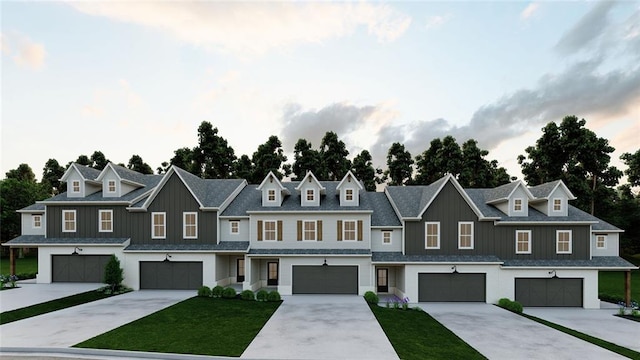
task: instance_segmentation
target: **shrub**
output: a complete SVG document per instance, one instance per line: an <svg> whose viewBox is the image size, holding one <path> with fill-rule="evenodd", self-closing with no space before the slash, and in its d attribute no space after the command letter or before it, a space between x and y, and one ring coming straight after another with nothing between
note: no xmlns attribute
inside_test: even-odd
<svg viewBox="0 0 640 360"><path fill-rule="evenodd" d="M241 292L241 299L243 300L247 300L254 301L255 299L255 295L253 291L249 290L245 290Z"/></svg>
<svg viewBox="0 0 640 360"><path fill-rule="evenodd" d="M515 301L511 301L510 299L506 298L501 298L498 303L498 307L499 306L508 310L519 314L522 313L523 309L522 305L519 302Z"/></svg>
<svg viewBox="0 0 640 360"><path fill-rule="evenodd" d="M281 297L279 293L275 290L268 293L267 300L271 302L281 301Z"/></svg>
<svg viewBox="0 0 640 360"><path fill-rule="evenodd" d="M371 291L367 291L364 295L365 300L369 303L372 304L378 304L379 300L379 299L378 295Z"/></svg>
<svg viewBox="0 0 640 360"><path fill-rule="evenodd" d="M222 297L227 299L231 299L236 297L237 294L235 289L234 289L230 287L225 287L222 293Z"/></svg>
<svg viewBox="0 0 640 360"><path fill-rule="evenodd" d="M215 286L212 290L212 296L216 298L218 298L222 297L222 296L224 289L222 286Z"/></svg>
<svg viewBox="0 0 640 360"><path fill-rule="evenodd" d="M111 287L112 292L115 292L120 285L123 280L123 270L120 266L120 263L117 257L112 253L111 257L105 267L104 283L105 283Z"/></svg>
<svg viewBox="0 0 640 360"><path fill-rule="evenodd" d="M198 296L201 297L211 297L212 293L210 288L206 286L203 286L198 289Z"/></svg>
<svg viewBox="0 0 640 360"><path fill-rule="evenodd" d="M268 291L264 290L259 290L256 297L258 301L267 301L268 299Z"/></svg>

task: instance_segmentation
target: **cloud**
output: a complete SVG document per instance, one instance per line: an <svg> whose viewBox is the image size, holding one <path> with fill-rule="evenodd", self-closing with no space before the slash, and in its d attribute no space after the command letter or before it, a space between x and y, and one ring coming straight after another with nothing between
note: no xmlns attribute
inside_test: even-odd
<svg viewBox="0 0 640 360"><path fill-rule="evenodd" d="M440 15L430 16L427 20L425 27L428 30L439 28L450 20L452 16L449 14L445 14L447 15Z"/></svg>
<svg viewBox="0 0 640 360"><path fill-rule="evenodd" d="M344 37L352 34L359 28L363 27L380 42L394 41L406 31L411 22L411 18L386 4L351 3L237 2L70 2L69 5L82 12L88 14L146 26L166 32L185 42L223 52L228 52L243 56L259 55L273 49L280 49L303 43L320 43L330 39Z"/></svg>
<svg viewBox="0 0 640 360"><path fill-rule="evenodd" d="M520 16L522 20L526 20L533 16L538 10L540 5L539 3L533 2L532 2L521 12Z"/></svg>
<svg viewBox="0 0 640 360"><path fill-rule="evenodd" d="M598 3L587 13L568 31L563 35L555 46L555 49L562 55L569 55L579 51L591 44L599 38L607 28L609 24L608 13L616 4L614 1L603 1Z"/></svg>
<svg viewBox="0 0 640 360"><path fill-rule="evenodd" d="M0 46L2 53L10 56L17 65L35 70L40 70L43 66L45 61L46 53L44 45L34 42L26 36L14 33L10 34L0 34Z"/></svg>

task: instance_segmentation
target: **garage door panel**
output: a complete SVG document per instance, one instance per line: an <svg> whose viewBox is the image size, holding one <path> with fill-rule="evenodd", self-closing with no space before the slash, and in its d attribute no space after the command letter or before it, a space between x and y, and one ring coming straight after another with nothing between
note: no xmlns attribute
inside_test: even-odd
<svg viewBox="0 0 640 360"><path fill-rule="evenodd" d="M582 307L583 289L582 287L583 283L583 279L565 278L515 278L515 299L524 306L537 307Z"/></svg>
<svg viewBox="0 0 640 360"><path fill-rule="evenodd" d="M140 262L140 289L158 289L191 290L195 290L202 286L203 282L203 267L202 262Z"/></svg>
<svg viewBox="0 0 640 360"><path fill-rule="evenodd" d="M418 277L418 296L420 302L484 302L486 298L486 274L440 273L421 273Z"/></svg>
<svg viewBox="0 0 640 360"><path fill-rule="evenodd" d="M294 294L358 294L358 270L357 266L293 266L292 285Z"/></svg>
<svg viewBox="0 0 640 360"><path fill-rule="evenodd" d="M99 283L103 283L105 267L111 256L112 255L52 255L52 282L76 282Z"/></svg>

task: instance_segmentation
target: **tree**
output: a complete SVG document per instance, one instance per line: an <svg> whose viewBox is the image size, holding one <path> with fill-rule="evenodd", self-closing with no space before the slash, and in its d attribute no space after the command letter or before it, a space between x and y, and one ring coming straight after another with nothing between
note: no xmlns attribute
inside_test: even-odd
<svg viewBox="0 0 640 360"><path fill-rule="evenodd" d="M123 279L123 270L120 266L120 262L116 256L112 254L110 258L105 267L104 283L105 283L111 287L111 293L115 292L120 286Z"/></svg>
<svg viewBox="0 0 640 360"><path fill-rule="evenodd" d="M574 116L567 116L562 121L559 127L550 122L543 130L543 135L536 143L535 147L530 146L525 149L527 156L520 155L517 162L521 165L525 180L531 186L558 179L562 179L577 198L575 205L583 210L597 216L596 199L604 199L607 193L611 194L613 188L617 183L622 174L618 169L609 165L610 155L615 149L603 138L598 138L594 132L584 127L587 122L583 119L579 120Z"/></svg>
<svg viewBox="0 0 640 360"><path fill-rule="evenodd" d="M302 180L306 174L307 171L312 171L316 176L320 176L322 172L322 161L320 153L312 148L312 144L304 139L299 139L294 147L294 161L292 171L295 176L295 180Z"/></svg>
<svg viewBox="0 0 640 360"><path fill-rule="evenodd" d="M266 143L259 145L257 151L253 154L252 159L253 167L249 181L253 183L258 183L262 181L270 171L280 179L291 174L286 172L287 169L280 170L282 166L287 160L287 158L284 154L281 141L279 140L277 136L271 135Z"/></svg>
<svg viewBox="0 0 640 360"><path fill-rule="evenodd" d="M90 166L92 165L92 161L90 159L87 155L80 155L75 162L76 163L80 165L86 166Z"/></svg>
<svg viewBox="0 0 640 360"><path fill-rule="evenodd" d="M128 163L127 168L140 173L145 174L153 174L153 169L146 163L143 160L139 155L133 155L130 159Z"/></svg>
<svg viewBox="0 0 640 360"><path fill-rule="evenodd" d="M504 167L498 167L498 162L495 160L489 161L484 158L489 154L489 151L478 148L476 140L470 138L462 146L462 162L457 181L465 188L491 188L510 182L510 177Z"/></svg>
<svg viewBox="0 0 640 360"><path fill-rule="evenodd" d="M46 199L49 195L45 188L40 184L34 181L14 178L8 178L0 181L0 206L1 212L0 225L0 234L2 242L10 240L20 235L21 231L21 216L16 211L32 204L38 201Z"/></svg>
<svg viewBox="0 0 640 360"><path fill-rule="evenodd" d="M640 186L640 149L633 153L623 153L620 158L628 167L624 172L625 176L626 175L631 186Z"/></svg>
<svg viewBox="0 0 640 360"><path fill-rule="evenodd" d="M411 179L413 168L412 170L412 165L414 162L409 151L406 151L404 145L397 143L393 143L388 152L387 157L387 163L388 169L384 172L385 178L390 178L390 185L406 185Z"/></svg>
<svg viewBox="0 0 640 360"><path fill-rule="evenodd" d="M320 177L323 180L341 180L351 167L351 163L347 157L349 153L344 142L338 139L337 133L331 131L326 133L321 142L320 149L320 156L323 165Z"/></svg>
<svg viewBox="0 0 640 360"><path fill-rule="evenodd" d="M448 173L457 177L461 170L463 159L462 152L454 137L450 136L446 136L442 141L438 138L431 141L430 147L421 154L416 157L417 173L414 183L426 185L430 184L439 179Z"/></svg>
<svg viewBox="0 0 640 360"><path fill-rule="evenodd" d="M26 181L36 183L34 172L28 164L22 163L16 169L12 169L6 172L6 179L15 179L21 181Z"/></svg>
<svg viewBox="0 0 640 360"><path fill-rule="evenodd" d="M240 179L244 179L251 183L252 183L251 179L253 172L254 174L253 164L251 160L248 155L244 154L234 163L234 173L235 177Z"/></svg>
<svg viewBox="0 0 640 360"><path fill-rule="evenodd" d="M65 171L64 167L59 164L57 160L53 159L49 159L45 164L43 170L42 179L41 183L49 194L56 195L66 191L66 183L61 183L60 178L64 175Z"/></svg>
<svg viewBox="0 0 640 360"><path fill-rule="evenodd" d="M169 163L193 174L199 176L202 174L198 166L195 162L194 155L193 151L189 147L184 147L178 149L174 151L174 156ZM165 170L168 171L168 169Z"/></svg>
<svg viewBox="0 0 640 360"><path fill-rule="evenodd" d="M376 185L382 182L379 175L383 173L381 169L375 169L372 164L372 157L368 150L362 150L362 152L355 157L353 161L352 168L353 173L356 177L358 179L364 183L364 186L367 191L376 191Z"/></svg>
<svg viewBox="0 0 640 360"><path fill-rule="evenodd" d="M95 169L99 170L103 170L107 165L109 161L101 151L94 151L90 158L91 162L90 166Z"/></svg>
<svg viewBox="0 0 640 360"><path fill-rule="evenodd" d="M209 122L203 121L198 129L198 146L193 149L193 159L196 167L200 172L200 176L204 178L215 178L222 179L231 178L233 174L233 165L236 158L234 151L228 144L227 140L218 135L218 129L213 127Z"/></svg>
<svg viewBox="0 0 640 360"><path fill-rule="evenodd" d="M161 166L157 167L157 169L156 170L158 175L164 174L169 170L170 164L170 163L165 161L161 163Z"/></svg>

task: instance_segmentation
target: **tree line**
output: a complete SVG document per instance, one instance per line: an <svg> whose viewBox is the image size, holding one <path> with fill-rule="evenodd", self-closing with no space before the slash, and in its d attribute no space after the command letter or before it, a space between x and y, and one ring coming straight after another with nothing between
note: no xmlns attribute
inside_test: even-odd
<svg viewBox="0 0 640 360"><path fill-rule="evenodd" d="M385 171L373 165L372 156L368 150L363 150L350 159L346 144L332 131L326 132L317 148L305 139L299 139L294 145L293 162L289 163L279 138L273 134L251 154L238 157L228 142L210 122L203 121L197 129L197 146L175 149L173 157L156 168L157 174L164 174L172 164L203 178L244 178L250 183L260 183L270 171L280 178L290 177L295 181L303 178L307 171L311 171L321 180L340 180L350 169L368 190L373 192L378 184L401 185L427 185L447 174L452 174L464 188L491 188L516 180L496 161L488 159L489 152L478 147L477 140L469 139L460 145L453 136L433 139L425 150L414 157L401 143L393 143L387 151ZM606 139L597 137L595 133L585 127L587 121L568 115L558 124L550 122L542 130L543 134L533 146L528 146L518 159L526 183L531 186L558 179L563 180L578 199L573 204L579 208L627 230L622 236L625 246L631 244L640 252L640 196L633 194L632 187L640 186L640 151L623 154L621 158L628 168L624 171L629 182L616 188L623 172L610 165L610 154L615 150ZM7 172L6 179L0 181L0 199L2 203L2 242L6 241L20 234L20 220L15 211L36 201L66 191L66 184L59 181L71 162L64 167L55 159L49 159L44 165L41 182L37 183L32 170L27 163ZM81 155L74 162L101 170L110 162L101 151L95 151L91 156ZM154 169L138 155L132 155L125 167L144 174L152 174Z"/></svg>

